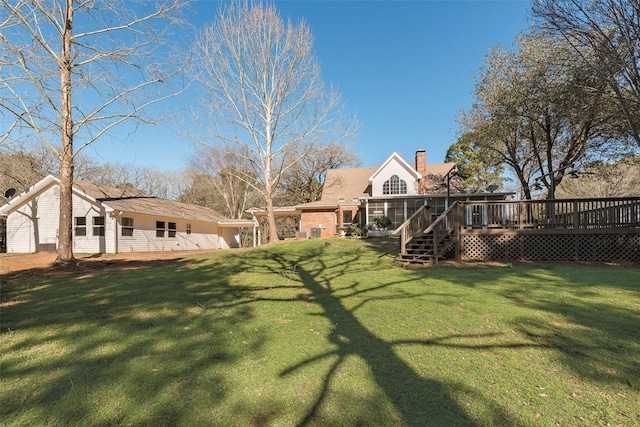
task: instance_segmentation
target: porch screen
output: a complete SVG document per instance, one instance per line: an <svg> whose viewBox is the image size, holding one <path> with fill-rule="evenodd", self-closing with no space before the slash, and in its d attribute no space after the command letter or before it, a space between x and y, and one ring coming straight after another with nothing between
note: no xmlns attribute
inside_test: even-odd
<svg viewBox="0 0 640 427"><path fill-rule="evenodd" d="M388 230L393 230L402 224L405 220L405 216L404 199L399 200L387 200L387 215L390 219L392 223Z"/></svg>
<svg viewBox="0 0 640 427"><path fill-rule="evenodd" d="M374 224L374 219L385 215L384 201L369 201L368 212L367 224Z"/></svg>
<svg viewBox="0 0 640 427"><path fill-rule="evenodd" d="M425 200L423 199L407 199L407 219L412 215L425 204Z"/></svg>

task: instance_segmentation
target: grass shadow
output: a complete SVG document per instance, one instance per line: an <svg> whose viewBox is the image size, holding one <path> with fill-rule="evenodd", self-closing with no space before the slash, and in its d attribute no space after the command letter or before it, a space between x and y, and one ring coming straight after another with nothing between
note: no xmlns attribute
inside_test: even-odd
<svg viewBox="0 0 640 427"><path fill-rule="evenodd" d="M212 402L213 411L224 400L233 385L227 376L220 374L224 367L234 364L247 351L258 351L265 338L259 332L240 339L229 335L229 330L253 317L251 307L213 310L206 309L242 297L243 292L229 285L227 278L235 273L235 268L218 267L214 281L204 274L197 258L165 261L110 261L101 265L92 261L81 266L33 269L2 277L2 347L6 357L2 357L2 401L0 417L18 424L40 423L66 425L90 424L95 425L176 425L194 418L190 402L206 400Z"/></svg>
<svg viewBox="0 0 640 427"><path fill-rule="evenodd" d="M512 405L484 382L505 382L482 373L486 369L501 377L510 368L520 369L528 361L549 353L582 377L597 384L628 384L631 397L637 394L638 360L631 351L640 343L637 306L607 303L608 296L637 295L638 272L631 272L620 284L603 287L590 269L583 278L564 268L514 267L403 269L392 262L394 238L295 242L261 249L196 255L169 261L91 260L74 269L36 269L0 276L1 330L0 418L9 424L174 425L408 425L543 425L552 421ZM454 378L437 371L449 366L480 371L467 373L482 384L466 381L464 371ZM508 392L519 393L518 387L506 385ZM529 386L524 375L515 378Z"/></svg>

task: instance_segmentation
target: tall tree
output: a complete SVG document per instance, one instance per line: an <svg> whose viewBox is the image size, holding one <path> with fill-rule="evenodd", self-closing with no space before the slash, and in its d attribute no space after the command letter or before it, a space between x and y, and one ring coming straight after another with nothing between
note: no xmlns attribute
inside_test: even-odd
<svg viewBox="0 0 640 427"><path fill-rule="evenodd" d="M74 160L79 151L128 120L151 121L144 113L148 107L176 93L169 82L176 73L177 58L165 43L169 31L175 30L180 22L180 11L184 3L178 0L160 0L156 2L129 0L90 1L70 0L41 1L37 0L0 0L0 56L2 63L2 75L0 79L0 109L4 111L2 139L7 140L9 133L33 134L56 155L60 162L60 215L57 262L64 263L73 260L72 241L72 185L74 174Z"/></svg>
<svg viewBox="0 0 640 427"><path fill-rule="evenodd" d="M464 188L472 192L485 192L490 185L502 186L502 180L501 173L504 169L502 163L495 157L491 151L483 149L483 147L475 142L475 134L468 132L462 135L457 141L450 146L446 153L445 162L452 162L456 164L459 176L462 178Z"/></svg>
<svg viewBox="0 0 640 427"><path fill-rule="evenodd" d="M333 89L326 91L320 75L320 68L313 54L313 39L309 27L304 23L283 22L273 4L251 4L247 2L232 2L220 11L214 23L203 31L194 46L194 74L203 92L202 107L197 116L211 140L211 144L220 151L240 154L252 168L257 181L250 184L262 194L267 209L270 241L278 240L274 211L274 199L281 181L286 171L312 152L323 149L329 143L343 141L355 131L356 125L342 110L339 94Z"/></svg>
<svg viewBox="0 0 640 427"><path fill-rule="evenodd" d="M572 0L537 0L532 3L532 10L539 26L562 36L587 65L606 82L610 91L619 108L620 116L626 119L625 133L635 140L636 144L640 147L640 3L636 0L602 0L594 1Z"/></svg>
<svg viewBox="0 0 640 427"><path fill-rule="evenodd" d="M555 188L562 180L571 165L581 160L592 150L602 149L610 139L612 115L602 94L605 83L595 74L583 66L582 62L560 38L533 33L517 37L514 49L496 48L491 50L487 57L475 88L475 101L472 108L462 114L460 120L463 130L474 133L475 142L510 167L519 182L526 198L531 198L530 186L532 177L538 175L546 188Z"/></svg>

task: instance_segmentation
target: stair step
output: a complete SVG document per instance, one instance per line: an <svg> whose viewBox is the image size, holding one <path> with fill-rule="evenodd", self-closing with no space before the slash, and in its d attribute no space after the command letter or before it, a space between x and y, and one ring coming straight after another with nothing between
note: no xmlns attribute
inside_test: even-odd
<svg viewBox="0 0 640 427"><path fill-rule="evenodd" d="M396 259L397 261L406 265L423 265L435 263L436 259L434 255L434 248L438 247L438 259L442 259L443 254L449 250L452 242L449 236L448 236L436 245L432 234L417 236L405 247L406 253L404 254L400 254Z"/></svg>

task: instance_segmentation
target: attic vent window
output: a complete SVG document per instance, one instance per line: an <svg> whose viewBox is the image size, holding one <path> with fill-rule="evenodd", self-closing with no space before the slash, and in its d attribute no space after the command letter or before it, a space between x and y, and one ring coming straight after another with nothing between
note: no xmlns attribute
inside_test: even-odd
<svg viewBox="0 0 640 427"><path fill-rule="evenodd" d="M341 202L345 202L345 198L339 198L338 201Z"/></svg>
<svg viewBox="0 0 640 427"><path fill-rule="evenodd" d="M407 194L407 186L406 181L401 179L396 175L392 175L390 179L384 182L383 187L383 195L403 194Z"/></svg>

